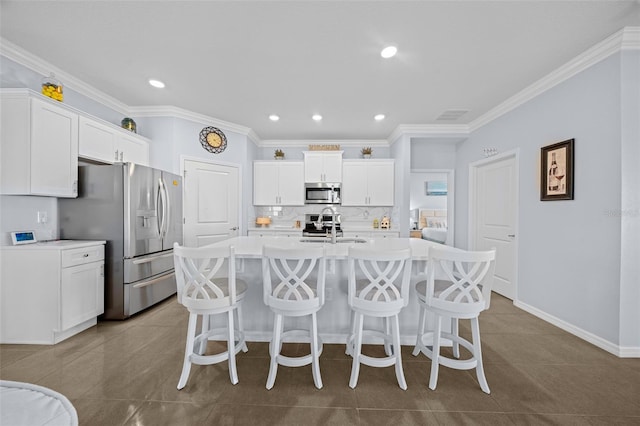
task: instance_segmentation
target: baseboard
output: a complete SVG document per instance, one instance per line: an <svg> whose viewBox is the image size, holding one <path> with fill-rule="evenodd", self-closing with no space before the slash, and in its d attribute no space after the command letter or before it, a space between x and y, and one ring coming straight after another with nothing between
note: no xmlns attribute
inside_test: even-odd
<svg viewBox="0 0 640 426"><path fill-rule="evenodd" d="M514 306L519 308L547 322L584 340L620 358L640 358L640 347L622 347L607 340L595 335L534 307L520 301L514 301Z"/></svg>

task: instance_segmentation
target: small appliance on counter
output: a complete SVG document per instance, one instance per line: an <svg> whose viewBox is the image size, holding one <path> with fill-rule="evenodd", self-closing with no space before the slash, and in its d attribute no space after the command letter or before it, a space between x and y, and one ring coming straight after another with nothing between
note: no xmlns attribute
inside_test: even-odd
<svg viewBox="0 0 640 426"><path fill-rule="evenodd" d="M305 214L305 227L303 230L303 236L308 237L325 237L331 234L333 223L333 215L323 215L321 220L319 221L320 215L316 214ZM335 226L337 237L342 237L343 233L340 222L340 215L337 215Z"/></svg>

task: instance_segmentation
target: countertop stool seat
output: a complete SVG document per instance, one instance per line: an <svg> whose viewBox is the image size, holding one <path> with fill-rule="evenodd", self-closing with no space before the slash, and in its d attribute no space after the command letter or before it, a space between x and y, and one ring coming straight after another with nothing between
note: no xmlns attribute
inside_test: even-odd
<svg viewBox="0 0 640 426"><path fill-rule="evenodd" d="M349 387L356 388L359 376L360 364L376 367L385 367L394 366L398 383L401 389L406 390L407 386L402 365L398 314L408 303L411 266L411 249L389 250L374 250L365 248L351 247L348 254L348 303L353 312L350 337L349 335L345 352L353 357ZM386 357L373 357L361 354L363 337L383 338ZM364 316L383 318L384 330L364 330Z"/></svg>
<svg viewBox="0 0 640 426"><path fill-rule="evenodd" d="M235 256L233 247L202 247L196 248L182 247L174 243L174 259L178 301L189 310L188 330L182 371L177 388L184 388L188 380L192 364L207 365L228 361L231 384L237 384L236 354L241 351L247 352L242 319L241 305L247 290L247 284L242 280L236 278ZM208 340L226 340L227 350L220 353L205 355ZM213 328L214 315L225 314L227 324L223 327ZM200 328L198 329L198 318L200 317Z"/></svg>
<svg viewBox="0 0 640 426"><path fill-rule="evenodd" d="M432 360L429 385L432 390L436 389L440 365L459 370L476 369L477 378L481 388L486 394L491 393L483 369L479 324L479 314L490 306L490 298L495 266L495 249L488 251L455 251L437 248L430 248L426 274L422 274L422 279L415 280L415 288L420 308L420 313L416 343L413 353L414 357L422 352ZM471 321L472 342L459 335L458 323L460 319L467 319ZM453 359L440 354L443 339L448 339L453 345ZM427 311L435 315L435 326L433 331L425 332L425 323ZM442 330L442 318L449 318L451 322L451 333ZM460 359L460 346L466 348L471 354L470 358Z"/></svg>
<svg viewBox="0 0 640 426"><path fill-rule="evenodd" d="M272 341L269 346L270 358L270 366L266 389L273 389L277 373L278 365L297 367L311 364L314 383L319 390L323 387L320 371L319 358L322 352L322 343L319 338L316 313L321 309L325 301L325 285L326 263L323 247L314 247L290 249L264 245L262 261L264 303L275 313ZM297 357L286 356L281 353L283 343L292 339L298 342L308 339L310 346L310 354ZM294 329L285 331L284 322L286 317L310 317L309 330Z"/></svg>

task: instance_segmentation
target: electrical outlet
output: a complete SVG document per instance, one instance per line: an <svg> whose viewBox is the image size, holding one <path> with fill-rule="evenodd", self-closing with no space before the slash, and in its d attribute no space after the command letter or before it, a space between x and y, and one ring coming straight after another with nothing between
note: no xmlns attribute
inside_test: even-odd
<svg viewBox="0 0 640 426"><path fill-rule="evenodd" d="M325 298L327 301L331 301L333 297L333 288L329 287L326 287L325 290Z"/></svg>
<svg viewBox="0 0 640 426"><path fill-rule="evenodd" d="M38 211L37 214L37 223L47 223L48 219L48 215L46 211Z"/></svg>

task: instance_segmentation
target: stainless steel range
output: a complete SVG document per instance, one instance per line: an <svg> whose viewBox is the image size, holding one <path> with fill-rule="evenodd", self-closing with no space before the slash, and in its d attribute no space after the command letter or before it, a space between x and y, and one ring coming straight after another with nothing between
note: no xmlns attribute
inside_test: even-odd
<svg viewBox="0 0 640 426"><path fill-rule="evenodd" d="M305 214L305 227L303 231L303 236L308 237L325 237L330 236L333 224L333 215ZM337 213L335 227L337 237L342 237L343 235L340 224L340 215Z"/></svg>

